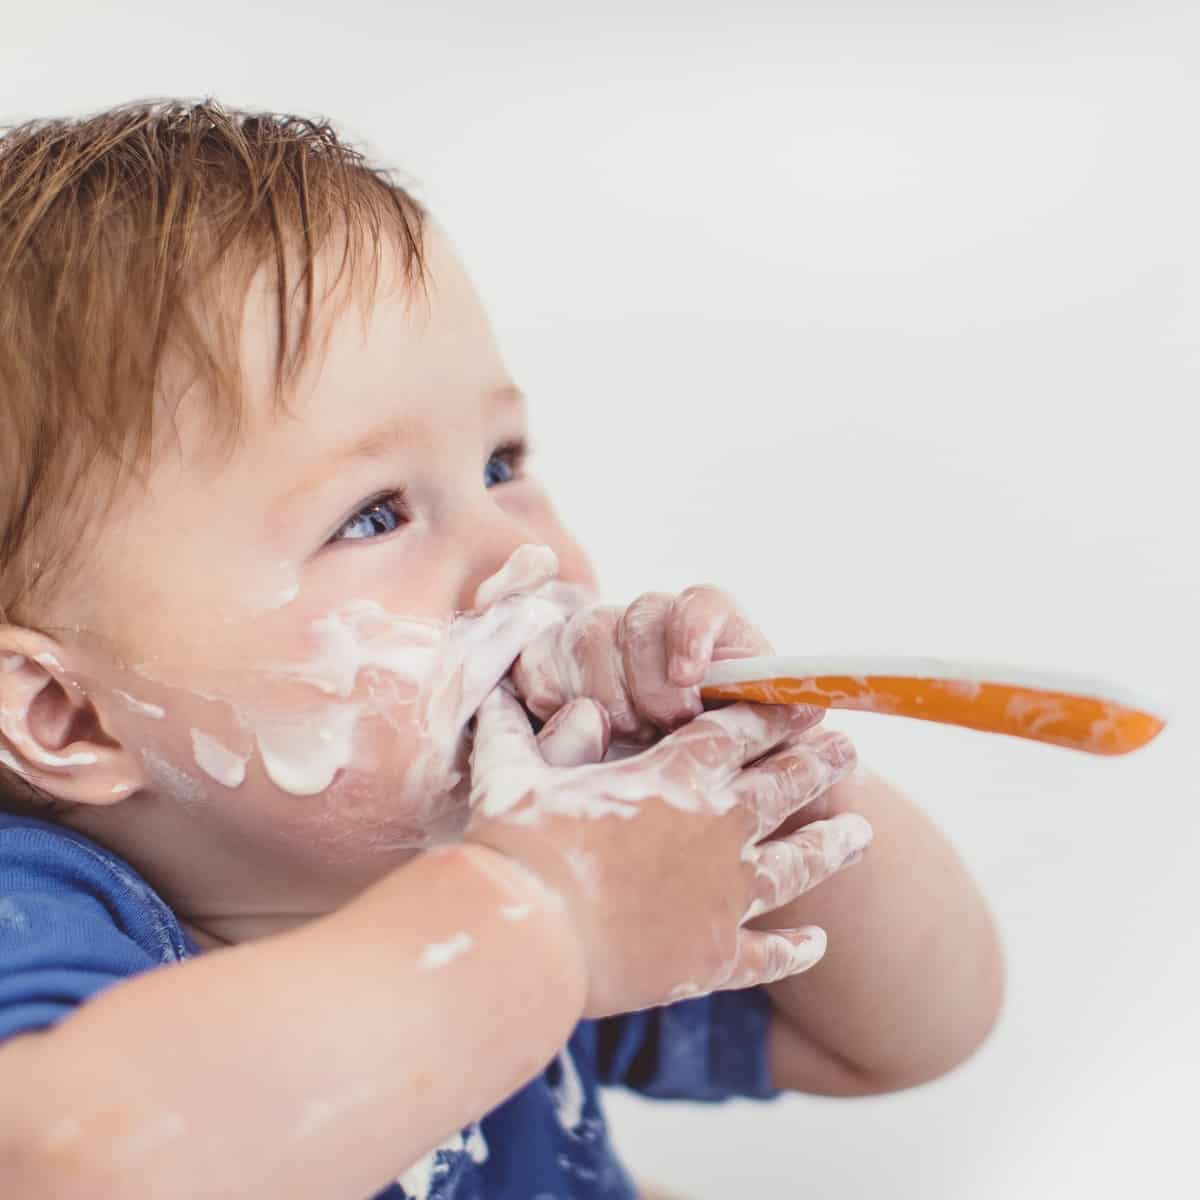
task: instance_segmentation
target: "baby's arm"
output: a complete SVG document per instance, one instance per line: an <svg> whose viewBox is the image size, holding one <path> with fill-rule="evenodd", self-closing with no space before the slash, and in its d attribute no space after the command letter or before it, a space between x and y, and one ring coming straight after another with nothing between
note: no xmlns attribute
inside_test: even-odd
<svg viewBox="0 0 1200 1200"><path fill-rule="evenodd" d="M140 975L104 990L48 1031L18 1036L0 1048L0 1195L90 1200L207 1196L286 1196L302 1200L362 1200L442 1140L479 1117L539 1071L566 1039L584 1006L585 977L576 936L532 876L486 847L462 846L421 856L388 875L343 908L294 931L201 956L185 963Z"/></svg>
<svg viewBox="0 0 1200 1200"><path fill-rule="evenodd" d="M764 934L741 927L768 897L781 905L836 873L871 831L851 813L809 825L799 834L757 845L803 804L813 776L836 777L849 769L843 738L817 738L802 772L781 766L778 751L814 721L809 711L741 705L706 715L634 759L605 764L609 718L592 700L577 701L537 738L517 699L498 689L479 708L472 757L472 810L463 845L427 853L397 869L342 909L298 929L133 977L100 992L47 1033L21 1035L0 1048L0 1194L78 1200L254 1196L355 1200L378 1190L445 1138L486 1113L546 1065L581 1016L602 1017L722 989L766 985L813 966L825 949L819 928Z"/></svg>
<svg viewBox="0 0 1200 1200"><path fill-rule="evenodd" d="M1003 960L996 929L980 892L953 848L918 806L871 771L845 777L782 828L788 832L809 821L849 810L867 817L876 833L870 851L856 867L751 924L760 930L815 923L828 930L828 950L819 970L772 985L767 989L776 1008L769 1047L772 1077L777 1087L831 1095L858 1095L898 1090L935 1079L966 1059L984 1040L997 1018L1003 994Z"/></svg>
<svg viewBox="0 0 1200 1200"><path fill-rule="evenodd" d="M997 934L981 895L950 844L914 803L870 772L848 777L825 790L780 828L784 835L841 812L864 816L877 834L862 863L825 886L750 922L750 929L779 930L814 924L827 930L830 948L819 970L773 985L768 991L777 1009L770 1050L773 1080L779 1088L847 1096L895 1090L935 1078L966 1058L992 1029L1002 999L1003 967ZM514 680L529 706L541 717L581 695L595 697L609 712L615 734L650 742L663 731L679 728L702 710L698 686L710 661L771 653L770 645L725 592L701 585L676 596L647 592L626 609L590 606L534 641L515 665Z"/></svg>

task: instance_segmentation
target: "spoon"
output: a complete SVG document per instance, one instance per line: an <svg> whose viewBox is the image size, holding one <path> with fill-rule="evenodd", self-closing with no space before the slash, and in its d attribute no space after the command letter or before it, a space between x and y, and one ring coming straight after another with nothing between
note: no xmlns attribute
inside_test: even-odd
<svg viewBox="0 0 1200 1200"><path fill-rule="evenodd" d="M1151 699L1109 682L1058 672L1026 670L992 663L967 663L927 658L828 655L809 657L767 656L714 662L701 682L701 697L706 700L815 705L825 708L892 714L1034 740L1100 755L1121 755L1139 749L1154 739L1167 723L1165 708Z"/></svg>

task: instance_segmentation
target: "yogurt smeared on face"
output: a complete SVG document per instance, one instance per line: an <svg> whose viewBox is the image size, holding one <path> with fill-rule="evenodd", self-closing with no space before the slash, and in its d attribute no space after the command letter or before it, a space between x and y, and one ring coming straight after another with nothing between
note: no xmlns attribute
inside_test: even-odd
<svg viewBox="0 0 1200 1200"><path fill-rule="evenodd" d="M231 751L216 739L200 730L190 730L193 747L193 754L197 765L210 776L226 787L234 789L240 786L245 777L246 760Z"/></svg>
<svg viewBox="0 0 1200 1200"><path fill-rule="evenodd" d="M478 586L473 608L443 621L392 614L375 601L355 601L313 622L315 650L307 660L271 665L271 672L301 681L331 698L301 722L281 722L264 738L262 716L250 716L268 772L279 787L295 794L310 795L329 787L337 771L355 758L354 732L360 721L372 717L406 725L417 734L418 749L400 783L401 800L429 804L458 786L465 772L466 726L485 696L498 684L526 645L586 600L584 589L556 582L557 558L547 546L524 545L516 550L501 570Z"/></svg>
<svg viewBox="0 0 1200 1200"><path fill-rule="evenodd" d="M228 788L238 788L257 764L279 791L314 800L305 817L309 834L341 859L355 848L381 852L458 840L468 815L469 723L486 696L497 686L529 643L593 599L586 588L558 581L558 558L548 546L522 545L476 591L471 609L441 619L391 612L376 600L356 599L309 621L302 649L285 660L247 661L232 677L207 678L194 694L222 705L226 720L192 730L192 758L203 774ZM137 669L138 674L167 684L165 669Z"/></svg>

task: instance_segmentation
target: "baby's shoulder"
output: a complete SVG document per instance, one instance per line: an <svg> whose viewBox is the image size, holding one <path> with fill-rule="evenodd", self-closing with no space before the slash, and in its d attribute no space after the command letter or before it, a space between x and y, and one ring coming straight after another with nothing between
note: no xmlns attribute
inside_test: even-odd
<svg viewBox="0 0 1200 1200"><path fill-rule="evenodd" d="M130 865L104 846L73 830L35 817L0 812L0 897L23 891L43 891L64 896L76 893L107 897L116 902L128 897L143 904L149 902L152 890Z"/></svg>
<svg viewBox="0 0 1200 1200"><path fill-rule="evenodd" d="M137 871L116 854L79 833L38 819L0 812L0 1039L20 1030L50 1024L103 986L147 969L186 958L191 951L177 917Z"/></svg>

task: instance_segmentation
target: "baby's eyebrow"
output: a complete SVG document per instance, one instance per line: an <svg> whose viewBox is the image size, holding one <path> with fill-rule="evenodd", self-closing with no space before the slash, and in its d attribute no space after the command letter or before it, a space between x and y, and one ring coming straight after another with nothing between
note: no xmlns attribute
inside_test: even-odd
<svg viewBox="0 0 1200 1200"><path fill-rule="evenodd" d="M282 496L279 502L281 508L295 502L299 497L325 486L330 480L346 470L349 465L358 460L382 457L411 436L411 421L401 413L379 423L347 444L322 457L317 466ZM527 399L518 387L509 384L484 392L482 398L486 406L492 411L523 408Z"/></svg>

